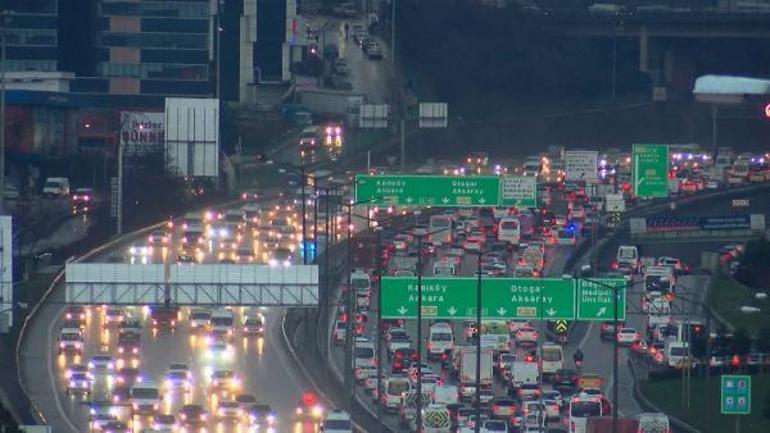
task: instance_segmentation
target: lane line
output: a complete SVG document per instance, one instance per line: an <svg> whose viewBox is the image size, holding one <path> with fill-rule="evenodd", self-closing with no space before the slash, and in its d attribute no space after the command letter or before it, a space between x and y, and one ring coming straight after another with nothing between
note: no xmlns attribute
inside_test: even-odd
<svg viewBox="0 0 770 433"><path fill-rule="evenodd" d="M53 342L53 330L58 321L59 320L53 319L48 328L46 345L47 343L47 366L49 375L50 383L57 409L69 428L74 433L78 433L79 430L70 419L63 406L60 401L61 393L58 392L55 381L55 377L53 363L52 340ZM63 307L59 311L60 314L64 309Z"/></svg>

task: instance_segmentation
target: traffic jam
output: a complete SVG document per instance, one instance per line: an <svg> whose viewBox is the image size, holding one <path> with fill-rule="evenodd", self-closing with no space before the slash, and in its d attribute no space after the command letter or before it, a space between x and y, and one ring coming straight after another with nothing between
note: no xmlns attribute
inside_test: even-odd
<svg viewBox="0 0 770 433"><path fill-rule="evenodd" d="M479 422L483 432L527 432L566 431L577 433L589 432L594 418L613 414L607 387L610 378L583 368L584 353L567 349L565 336L556 331L555 322L540 323L536 320L482 320L480 330L475 321L423 320L423 356L417 353L415 320L383 320L379 329L374 320L379 276L413 277L418 276L542 277L567 273L570 269L548 269L553 256L590 237L598 224L613 230L613 214L637 203L631 195L631 157L629 153L609 152L598 155L596 181L590 190L584 182L569 181L559 150L526 158L521 165L490 164L487 154L471 153L462 164L446 164L417 170L421 173L435 172L451 175L508 173L537 177L538 208L431 208L417 213L412 227L387 233L379 253L359 263L342 292L330 339L343 352L348 329L352 329L352 369L360 391L389 415L389 425L410 431L471 432ZM697 365L690 348L709 338L714 349L708 366L730 371L747 362L729 354L731 335L711 334L701 319L674 320L677 279L691 271L688 265L675 256L645 257L637 245L620 245L612 262L601 264L602 277L625 279L630 289L627 308L642 316L644 324L635 329L621 320L616 327L612 320L599 323L599 337L610 353L615 340L626 354L647 359L654 369L678 369ZM716 158L691 146L672 147L667 176L669 197L763 181L769 172L764 155L742 154L736 156L724 148ZM639 426L666 426L662 431L670 431L666 415L647 412L632 420ZM481 419L476 419L476 341L481 338L480 403L483 409ZM719 250L724 265L739 256L742 246L733 244ZM417 381L423 392L422 426L417 426ZM382 342L382 353L377 353L377 332ZM355 310L348 312L348 295ZM388 171L372 170L369 174L384 174ZM378 378L378 361L383 372Z"/></svg>
<svg viewBox="0 0 770 433"><path fill-rule="evenodd" d="M87 417L89 431L109 433L218 431L271 432L289 429L316 432L322 424L352 427L349 415L325 407L313 393L296 394L294 411L282 413L275 410L269 391L252 387L243 358L258 360L264 356L265 339L269 337L265 307L239 307L193 308L162 304L149 306L71 305L63 310L56 335L54 361L58 376L57 387L72 405L71 410ZM239 264L260 264L275 267L290 267L302 262L301 224L296 200L285 198L294 195L285 191L278 200L258 201L261 192L249 191L242 194L242 202L235 207L188 213L166 224L166 228L154 230L142 241L136 241L109 256L108 261L127 264L174 263L178 266L195 266L201 263ZM309 224L308 255L314 255L313 227ZM160 359L171 359L162 366Z"/></svg>

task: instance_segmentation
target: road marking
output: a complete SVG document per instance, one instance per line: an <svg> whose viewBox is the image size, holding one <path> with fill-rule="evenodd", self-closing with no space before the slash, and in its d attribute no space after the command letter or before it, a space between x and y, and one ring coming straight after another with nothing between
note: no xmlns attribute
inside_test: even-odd
<svg viewBox="0 0 770 433"><path fill-rule="evenodd" d="M59 319L53 319L48 328L47 339L46 343L47 347L47 367L50 379L50 383L57 409L64 420L73 433L78 433L79 430L70 419L64 410L60 400L60 394L57 389L55 381L55 377L53 365L53 354L52 350L53 334L53 330ZM64 308L61 308L58 313L64 312ZM58 314L53 317L59 317L59 314ZM81 357L85 356L84 353Z"/></svg>
<svg viewBox="0 0 770 433"><path fill-rule="evenodd" d="M585 334L578 345L578 349L581 349L585 344L590 336L595 322L591 321L589 324L588 328L585 333Z"/></svg>

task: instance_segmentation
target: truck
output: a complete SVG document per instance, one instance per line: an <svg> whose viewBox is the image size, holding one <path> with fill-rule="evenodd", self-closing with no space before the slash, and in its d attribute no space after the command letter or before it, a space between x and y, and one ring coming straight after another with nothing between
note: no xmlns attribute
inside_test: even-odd
<svg viewBox="0 0 770 433"><path fill-rule="evenodd" d="M533 362L516 361L512 363L510 373L510 385L517 388L523 384L536 384L539 380L539 372L538 363Z"/></svg>
<svg viewBox="0 0 770 433"><path fill-rule="evenodd" d="M329 90L307 89L301 89L296 91L297 99L300 103L314 114L325 116L331 118L342 119L349 124L358 118L360 106L366 102L366 94Z"/></svg>
<svg viewBox="0 0 770 433"><path fill-rule="evenodd" d="M469 400L475 395L476 387L476 348L471 346L461 346L459 350L454 352L458 357L458 365L460 389L461 393L460 397L464 400ZM482 349L480 354L481 358L481 370L480 382L482 389L491 389L493 381L493 351L488 349Z"/></svg>

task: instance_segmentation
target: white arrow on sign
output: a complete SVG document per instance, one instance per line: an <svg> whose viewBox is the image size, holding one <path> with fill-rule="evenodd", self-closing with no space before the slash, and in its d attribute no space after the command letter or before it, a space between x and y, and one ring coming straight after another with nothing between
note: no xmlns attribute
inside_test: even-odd
<svg viewBox="0 0 770 433"><path fill-rule="evenodd" d="M407 314L405 313L409 310L404 306L400 306L400 307L397 311L402 315Z"/></svg>
<svg viewBox="0 0 770 433"><path fill-rule="evenodd" d="M548 316L553 316L555 315L557 311L552 307L545 311Z"/></svg>
<svg viewBox="0 0 770 433"><path fill-rule="evenodd" d="M485 205L486 200L482 197L478 199L478 202L483 205L484 203Z"/></svg>
<svg viewBox="0 0 770 433"><path fill-rule="evenodd" d="M413 202L413 198L412 197L408 197L404 200L408 203L412 203Z"/></svg>
<svg viewBox="0 0 770 433"><path fill-rule="evenodd" d="M504 316L507 311L505 308L501 307L496 310L496 311L499 315L500 316Z"/></svg>
<svg viewBox="0 0 770 433"><path fill-rule="evenodd" d="M448 204L450 200L448 197L443 197L441 201L445 204Z"/></svg>
<svg viewBox="0 0 770 433"><path fill-rule="evenodd" d="M449 314L450 315L454 316L457 312L458 311L454 306L450 306L447 311Z"/></svg>
<svg viewBox="0 0 770 433"><path fill-rule="evenodd" d="M604 316L607 311L606 307L601 307L597 312L596 317L600 317Z"/></svg>

